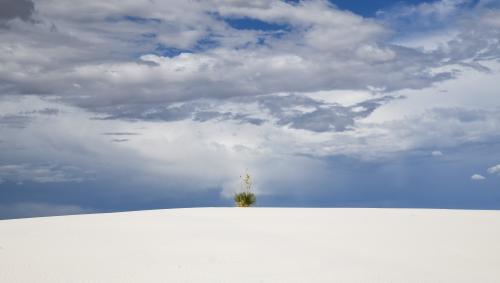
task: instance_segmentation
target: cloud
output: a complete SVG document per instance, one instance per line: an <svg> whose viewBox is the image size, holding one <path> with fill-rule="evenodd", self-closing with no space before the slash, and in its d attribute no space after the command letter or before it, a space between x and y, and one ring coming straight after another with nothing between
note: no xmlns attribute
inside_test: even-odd
<svg viewBox="0 0 500 283"><path fill-rule="evenodd" d="M475 181L479 181L487 179L483 176L478 174L475 174L471 176L471 180Z"/></svg>
<svg viewBox="0 0 500 283"><path fill-rule="evenodd" d="M110 141L115 142L125 142L130 140L128 139L113 139Z"/></svg>
<svg viewBox="0 0 500 283"><path fill-rule="evenodd" d="M219 99L265 95L282 92L294 93L337 89L364 89L375 87L389 91L408 88L419 89L456 76L453 71L437 69L447 64L437 58L449 54L428 54L417 49L389 44L386 39L392 30L382 23L339 10L325 1L308 1L297 4L269 1L262 5L242 5L232 1L192 2L188 4L141 1L123 3L113 8L91 1L77 1L72 5L55 5L51 2L42 2L36 7L40 22L29 28L19 24L3 36L6 40L1 46L4 51L2 59L4 63L0 70L0 89L5 93L56 95L63 101L95 111L116 112L123 108L155 109L156 105L195 100L202 98ZM280 24L290 27L279 35L272 31L240 30L227 24L226 19L253 18L271 24ZM308 115L308 119L318 119L330 113L319 112ZM182 50L171 54L172 48ZM327 129L326 125L317 129Z"/></svg>
<svg viewBox="0 0 500 283"><path fill-rule="evenodd" d="M370 103L352 101L337 103L323 100L322 96L314 93L306 95L275 95L244 99L226 100L222 103L197 101L194 106L189 102L170 106L189 110L182 116L195 117L200 113L209 109L218 113L241 113L241 117L218 114L201 122L191 118L169 121L149 119L142 119L135 121L108 119L92 119L97 114L57 102L30 96L20 100L0 104L4 108L16 113L22 108L27 112L48 107L60 109L58 116L38 114L33 116L33 122L24 129L4 129L2 136L6 140L2 144L4 162L19 165L0 177L16 182L16 175L19 180L62 181L96 179L101 183L107 180L121 180L125 175L129 183L148 188L155 194L172 194L172 189L165 189L163 184L189 191L203 191L209 188L221 188L230 195L232 180L247 167L261 179L276 182L281 178L287 179L286 173L274 175L273 167L286 163L289 171L306 180L324 181L331 172L324 169L325 159L343 156L371 162L396 156L402 153L431 148L453 148L469 143L484 143L496 139L496 133L500 132L498 110L484 111L480 119L462 119L462 111L442 111L442 108L429 110L422 114L382 123L371 123L364 120L371 107L379 109ZM307 114L319 110L343 113L354 120L346 124L335 117L319 121L319 125L347 126L343 129L320 131ZM280 191L282 187L261 183L269 194ZM249 123L243 119L261 119L264 123ZM81 170L69 170L56 164L70 165ZM308 169L299 174L307 162ZM311 125L298 123L308 121Z"/></svg>
<svg viewBox="0 0 500 283"><path fill-rule="evenodd" d="M5 24L5 22L13 19L18 18L24 21L28 21L31 20L32 15L34 11L34 3L30 0L0 0L0 4L2 8L0 11L0 27Z"/></svg>
<svg viewBox="0 0 500 283"><path fill-rule="evenodd" d="M16 114L12 115L0 115L0 126L3 126L15 128L25 128L32 120L32 118L26 115L21 115Z"/></svg>
<svg viewBox="0 0 500 283"><path fill-rule="evenodd" d="M80 182L84 180L81 169L70 166L37 165L27 164L8 164L4 165L0 165L0 177L4 180L20 184L25 182L46 183L73 182Z"/></svg>
<svg viewBox="0 0 500 283"><path fill-rule="evenodd" d="M75 205L67 204L55 204L35 202L19 202L21 203L5 204L0 204L0 219L9 219L16 218L33 217L52 216L74 214L78 214L93 213L97 212L96 210Z"/></svg>
<svg viewBox="0 0 500 283"><path fill-rule="evenodd" d="M434 151L432 151L431 154L433 156L441 156L444 154L440 151L436 150Z"/></svg>
<svg viewBox="0 0 500 283"><path fill-rule="evenodd" d="M102 135L115 136L133 136L140 135L139 133L125 132L105 132L107 133L102 133Z"/></svg>
<svg viewBox="0 0 500 283"><path fill-rule="evenodd" d="M386 22L388 22L402 32L403 30L412 31L418 31L430 29L438 29L443 27L450 23L451 20L458 15L463 15L467 12L463 8L473 3L469 0L443 0L441 1L427 2L411 5L400 4L386 10L378 11L377 16L378 17Z"/></svg>
<svg viewBox="0 0 500 283"><path fill-rule="evenodd" d="M35 21L8 20L9 29L2 30L0 45L0 128L2 160L3 172L0 176L6 183L31 182L39 185L94 180L111 192L142 189L136 196L153 199L157 196L176 197L176 193L215 191L229 198L236 187L234 181L246 167L256 175L258 194L267 195L332 190L330 183L347 178L332 171L330 165L345 158L366 164L389 162L414 153L440 156L444 152L450 156L471 145L490 147L498 140L500 112L496 85L499 77L499 59L498 7L479 5L468 6L466 2L440 1L392 10L375 18L365 18L336 8L327 1L304 1L292 4L281 1L122 1L115 6L92 0L67 2L37 1ZM252 20L253 27L234 24ZM397 174L403 184L407 174ZM432 32L426 22L438 29ZM462 162L450 158L449 163Z"/></svg>
<svg viewBox="0 0 500 283"><path fill-rule="evenodd" d="M500 164L493 166L487 169L488 173L493 174L500 174Z"/></svg>
<svg viewBox="0 0 500 283"><path fill-rule="evenodd" d="M59 110L54 108L47 108L43 109L26 111L19 111L16 113L6 114L4 115L0 114L0 126L11 128L17 128L21 129L26 127L33 122L35 116L40 115L59 115Z"/></svg>
<svg viewBox="0 0 500 283"><path fill-rule="evenodd" d="M296 129L302 129L316 132L343 131L353 129L355 121L368 116L379 107L396 98L389 96L369 99L352 105L345 106L338 103L332 103L315 99L303 94L272 94L243 98L234 98L221 100L205 99L194 100L187 102L167 104L163 106L149 107L122 107L118 109L106 110L111 115L100 119L127 119L161 121L174 122L172 121L190 120L199 122L232 120L237 122L258 125L269 123L280 126L286 126Z"/></svg>
<svg viewBox="0 0 500 283"><path fill-rule="evenodd" d="M38 114L49 115L58 115L60 111L59 109L55 108L44 108L44 109L28 111L29 112L22 112L19 114L28 115Z"/></svg>
<svg viewBox="0 0 500 283"><path fill-rule="evenodd" d="M402 6L398 9L387 12L388 19L383 16L384 20L400 30L396 41L403 46L424 49L438 60L446 61L446 65L460 65L480 71L487 72L491 70L482 63L489 60L498 59L500 55L499 48L500 44L498 40L500 36L498 26L495 20L500 14L498 7L488 6L485 1L457 0L443 0L430 3L423 3L412 6Z"/></svg>

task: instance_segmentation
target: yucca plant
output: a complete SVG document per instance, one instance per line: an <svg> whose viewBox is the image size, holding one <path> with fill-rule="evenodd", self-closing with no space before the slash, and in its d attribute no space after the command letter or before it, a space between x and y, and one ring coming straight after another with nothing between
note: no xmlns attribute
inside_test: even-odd
<svg viewBox="0 0 500 283"><path fill-rule="evenodd" d="M244 186L244 191L236 194L235 195L234 199L238 207L249 207L253 205L256 201L256 196L251 191L252 183L251 176L249 176L248 171L242 179L241 187L243 188Z"/></svg>
<svg viewBox="0 0 500 283"><path fill-rule="evenodd" d="M256 201L256 198L254 194L250 192L240 192L235 195L234 199L238 207L249 207L253 205Z"/></svg>

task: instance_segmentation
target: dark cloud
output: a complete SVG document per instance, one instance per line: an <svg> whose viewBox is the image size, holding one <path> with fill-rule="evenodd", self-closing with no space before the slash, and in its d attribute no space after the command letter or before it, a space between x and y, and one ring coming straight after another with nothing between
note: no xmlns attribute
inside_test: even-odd
<svg viewBox="0 0 500 283"><path fill-rule="evenodd" d="M20 112L20 114L25 115L41 114L44 115L56 115L60 114L60 110L56 108L45 108L43 109L30 111L26 111Z"/></svg>
<svg viewBox="0 0 500 283"><path fill-rule="evenodd" d="M98 108L97 111L107 114L104 118L99 118L106 120L120 119L131 120L148 120L171 121L179 121L191 118L191 115L197 108L202 107L202 104L196 103L187 103L180 106L161 106L139 105L130 105L115 107L110 107Z"/></svg>
<svg viewBox="0 0 500 283"><path fill-rule="evenodd" d="M36 111L38 112L37 113L45 115L57 115L59 114L59 110L55 108L45 108L41 110Z"/></svg>
<svg viewBox="0 0 500 283"><path fill-rule="evenodd" d="M128 132L104 132L106 133L102 133L102 135L116 137L110 140L110 141L114 143L119 143L126 142L130 140L131 139L127 137L138 136L142 135L140 133Z"/></svg>
<svg viewBox="0 0 500 283"><path fill-rule="evenodd" d="M35 120L37 115L45 115L54 116L60 114L60 110L55 108L42 108L44 109L37 110L25 111L21 111L16 114L12 114L0 115L0 126L4 126L14 128L24 128L26 127Z"/></svg>
<svg viewBox="0 0 500 283"><path fill-rule="evenodd" d="M102 135L115 136L132 136L141 135L140 133L128 132L104 132L106 133L102 133Z"/></svg>
<svg viewBox="0 0 500 283"><path fill-rule="evenodd" d="M0 178L14 183L23 184L24 182L45 183L72 182L80 182L84 180L92 178L92 172L83 170L77 167L66 165L34 164L29 164L23 163L21 164L0 164Z"/></svg>
<svg viewBox="0 0 500 283"><path fill-rule="evenodd" d="M117 143L125 142L129 141L129 139L114 139L110 141Z"/></svg>
<svg viewBox="0 0 500 283"><path fill-rule="evenodd" d="M297 129L304 129L313 131L317 132L336 131L345 131L354 124L353 116L349 112L343 111L345 109L334 109L331 108L327 109L318 109L310 113L303 114L291 120L285 120L280 121L284 124L288 124L289 121L291 127Z"/></svg>
<svg viewBox="0 0 500 283"><path fill-rule="evenodd" d="M293 128L307 130L315 132L320 132L335 131L339 132L348 130L353 127L356 119L367 117L369 115L380 106L394 98L390 96L367 100L351 106L344 106L337 104L329 104L306 97L297 95L290 95L288 96L265 96L259 98L259 102L262 107L268 110L271 115L278 119L277 125L288 125ZM306 112L295 109L298 107L306 107L312 109Z"/></svg>
<svg viewBox="0 0 500 283"><path fill-rule="evenodd" d="M31 217L55 216L62 215L85 214L98 212L93 209L89 208L84 208L76 205L66 204L34 203L36 202L23 202L19 203L5 204L0 204L0 219L9 219Z"/></svg>
<svg viewBox="0 0 500 283"><path fill-rule="evenodd" d="M474 109L451 108L437 108L432 111L438 115L446 119L456 119L459 121L464 123L469 122L473 122L482 121L487 119L489 114L487 111Z"/></svg>
<svg viewBox="0 0 500 283"><path fill-rule="evenodd" d="M29 116L23 115L0 115L0 127L3 126L15 128L24 128L28 126L33 120L33 118Z"/></svg>
<svg viewBox="0 0 500 283"><path fill-rule="evenodd" d="M350 108L335 104L327 104L307 97L296 95L290 95L286 96L263 96L258 99L259 104L273 116L277 119L277 125L288 125L293 128L309 130L314 132L337 131L343 131L354 124L354 118L358 114L351 111ZM305 112L297 109L297 107L305 107L313 110Z"/></svg>
<svg viewBox="0 0 500 283"><path fill-rule="evenodd" d="M193 121L204 122L212 120L222 121L227 120L233 120L238 121L242 123L246 123L256 125L260 125L267 121L266 120L253 117L247 114L236 113L228 112L206 111L200 111L194 113L193 117Z"/></svg>
<svg viewBox="0 0 500 283"><path fill-rule="evenodd" d="M171 121L191 120L199 122L232 120L237 122L258 125L268 122L281 126L289 126L296 129L302 129L315 132L344 131L351 129L357 119L366 117L379 107L395 98L391 96L371 99L349 106L327 103L313 99L303 95L290 94L292 95L264 95L253 97L234 98L222 100L211 100L205 99L186 102L180 105L155 106L155 108L127 106L129 107L106 108L104 113L113 113L103 119L128 119L173 122ZM253 103L259 106L257 113L244 109ZM230 111L221 110L228 105L234 108ZM266 112L267 117L255 116ZM116 133L104 133L108 135L119 135ZM308 111L299 110L304 108L309 109Z"/></svg>
<svg viewBox="0 0 500 283"><path fill-rule="evenodd" d="M0 0L0 26L7 21L18 18L24 21L30 21L34 10L34 3L30 0Z"/></svg>

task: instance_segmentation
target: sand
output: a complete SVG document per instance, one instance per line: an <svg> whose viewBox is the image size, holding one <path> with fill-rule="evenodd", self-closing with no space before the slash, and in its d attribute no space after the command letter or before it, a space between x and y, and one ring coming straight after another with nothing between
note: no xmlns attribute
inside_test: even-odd
<svg viewBox="0 0 500 283"><path fill-rule="evenodd" d="M500 211L422 210L411 209L281 208L193 208L179 209L5 220L0 220L0 282L246 282L500 282Z"/></svg>

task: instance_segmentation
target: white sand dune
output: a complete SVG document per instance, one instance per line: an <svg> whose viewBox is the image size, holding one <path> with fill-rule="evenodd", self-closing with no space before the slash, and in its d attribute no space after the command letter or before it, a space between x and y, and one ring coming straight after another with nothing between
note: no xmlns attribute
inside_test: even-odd
<svg viewBox="0 0 500 283"><path fill-rule="evenodd" d="M0 221L0 282L261 282L500 282L500 211L419 210L409 209L334 209L286 208L197 208L21 219Z"/></svg>

